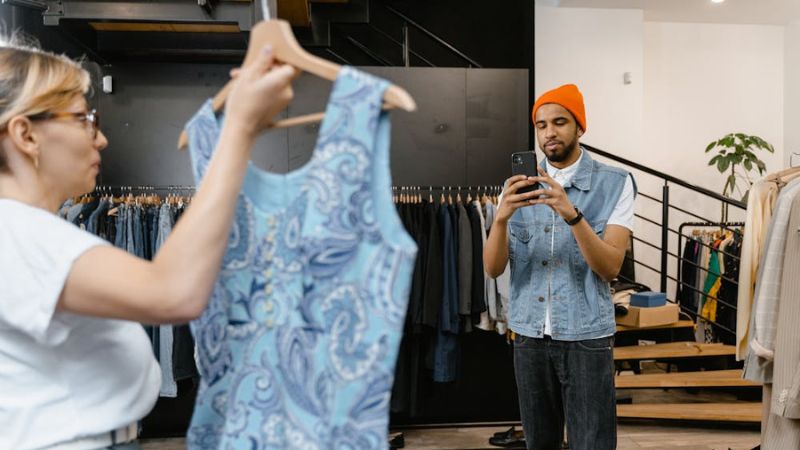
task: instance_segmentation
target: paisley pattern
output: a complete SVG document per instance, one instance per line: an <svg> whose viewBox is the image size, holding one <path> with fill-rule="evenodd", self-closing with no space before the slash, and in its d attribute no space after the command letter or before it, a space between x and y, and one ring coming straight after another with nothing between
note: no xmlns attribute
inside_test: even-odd
<svg viewBox="0 0 800 450"><path fill-rule="evenodd" d="M222 269L206 311L191 325L197 344L201 384L187 440L188 449L252 449L357 450L386 448L390 394L417 247L397 218L391 196L389 165L389 118L380 108L387 82L345 66L335 83L312 158L303 168L285 175L270 174L250 165L239 199ZM215 116L208 101L188 124L193 174L198 182L202 179L220 134L222 118Z"/></svg>

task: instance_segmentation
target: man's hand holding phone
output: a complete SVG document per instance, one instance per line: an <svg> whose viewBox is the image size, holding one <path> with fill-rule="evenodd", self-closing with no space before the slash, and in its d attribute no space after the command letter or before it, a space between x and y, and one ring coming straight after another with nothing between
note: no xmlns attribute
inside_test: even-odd
<svg viewBox="0 0 800 450"><path fill-rule="evenodd" d="M496 221L501 223L506 224L516 210L522 207L531 205L531 201L542 194L541 189L520 193L519 191L537 184L537 178L523 175L516 175L506 180L502 196L497 212Z"/></svg>

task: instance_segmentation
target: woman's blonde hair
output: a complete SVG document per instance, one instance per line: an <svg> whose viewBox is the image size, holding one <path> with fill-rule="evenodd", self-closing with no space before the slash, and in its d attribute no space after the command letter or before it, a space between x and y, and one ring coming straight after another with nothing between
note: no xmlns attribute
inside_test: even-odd
<svg viewBox="0 0 800 450"><path fill-rule="evenodd" d="M29 116L50 111L55 111L68 107L76 98L87 94L91 85L90 74L76 62L64 55L59 55L41 50L32 42L17 34L9 39L0 39L0 130L5 130L10 120L19 115ZM7 169L4 154L0 150L0 172Z"/></svg>

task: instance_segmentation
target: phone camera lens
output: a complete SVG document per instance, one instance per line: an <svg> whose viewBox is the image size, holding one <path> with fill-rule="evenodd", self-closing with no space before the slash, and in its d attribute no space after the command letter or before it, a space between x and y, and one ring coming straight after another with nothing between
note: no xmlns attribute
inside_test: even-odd
<svg viewBox="0 0 800 450"><path fill-rule="evenodd" d="M521 164L522 162L522 157L519 155L514 155L513 158L513 163L516 164Z"/></svg>

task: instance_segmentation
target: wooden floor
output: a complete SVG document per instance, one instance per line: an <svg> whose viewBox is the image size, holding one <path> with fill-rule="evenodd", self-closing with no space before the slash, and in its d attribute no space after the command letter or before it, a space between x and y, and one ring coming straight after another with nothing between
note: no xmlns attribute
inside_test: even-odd
<svg viewBox="0 0 800 450"><path fill-rule="evenodd" d="M681 450L750 450L759 444L759 432L753 429L697 428L683 425L673 426L642 424L623 424L618 427L618 449L623 450L643 449L656 450L676 449ZM488 439L494 432L505 431L508 427L473 427L469 428L455 428L416 430L404 431L406 442L405 450L480 450L491 449L496 450L501 448L488 445ZM185 448L183 439L143 440L142 450L181 450Z"/></svg>

